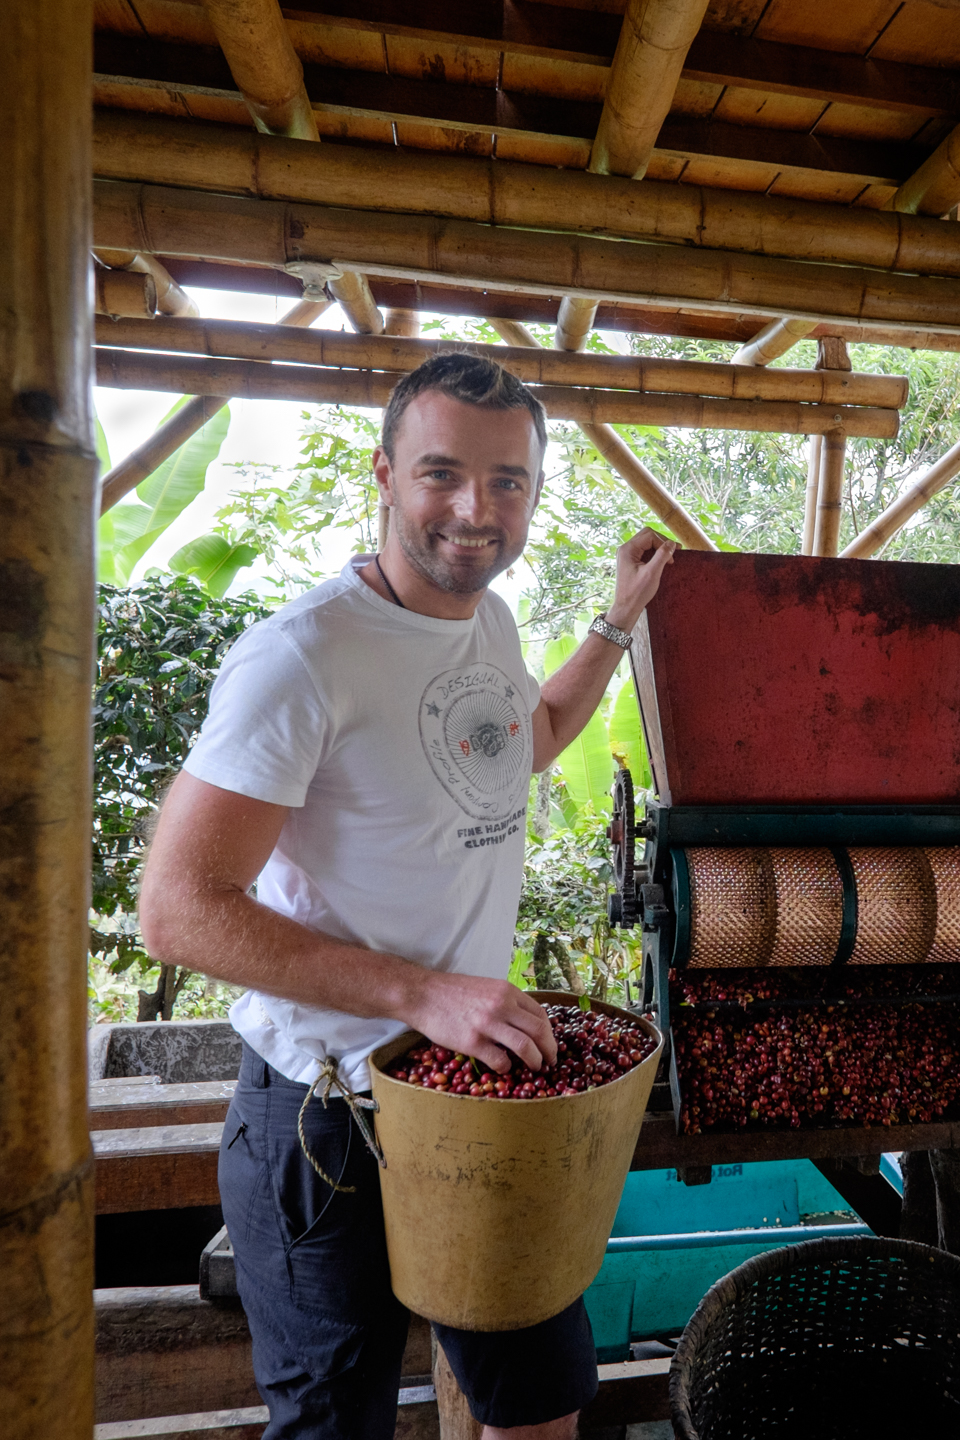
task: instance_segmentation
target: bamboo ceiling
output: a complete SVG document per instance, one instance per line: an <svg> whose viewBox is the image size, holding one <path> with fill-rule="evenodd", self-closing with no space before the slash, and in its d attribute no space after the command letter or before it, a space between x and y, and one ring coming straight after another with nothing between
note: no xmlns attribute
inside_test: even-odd
<svg viewBox="0 0 960 1440"><path fill-rule="evenodd" d="M784 216L792 203L801 229L811 201L828 206L839 232L856 229L854 211L882 211L960 121L960 0L842 0L711 0L689 47L640 184L725 193ZM597 152L624 7L623 0L462 0L457 6L422 0L325 0L282 11L289 40L302 63L305 91L323 150L361 149L372 165L367 209L377 209L377 155L430 153L463 159L468 187L471 161L578 171L599 169ZM100 117L95 164L108 179L251 193L248 179L223 180L215 166L208 184L197 184L195 161L254 128L248 87L242 96L236 59L217 42L215 5L195 0L95 0L94 91ZM386 264L370 276L378 302L535 320L554 320L562 290L528 295L520 282L502 287L465 273L466 291L451 274L392 274ZM638 284L635 296L601 296L597 325L743 341L779 312L776 305L728 303L700 308ZM201 253L174 250L163 262L180 282L224 284L295 294L299 283L276 269L249 269L234 252ZM960 327L933 336L928 307L917 310L916 333L882 332L880 318L837 309L828 331L859 339L857 319L874 318L870 338L958 348ZM168 122L194 158L181 178ZM910 263L904 268L931 276L947 272ZM949 280L942 293L952 296L959 281Z"/></svg>

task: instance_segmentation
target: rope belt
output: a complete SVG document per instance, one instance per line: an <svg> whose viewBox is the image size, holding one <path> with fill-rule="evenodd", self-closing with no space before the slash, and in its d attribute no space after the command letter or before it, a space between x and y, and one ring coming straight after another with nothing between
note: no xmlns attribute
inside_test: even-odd
<svg viewBox="0 0 960 1440"><path fill-rule="evenodd" d="M355 1193L357 1187L338 1184L324 1171L308 1147L304 1131L304 1116L310 1102L316 1093L326 1109L334 1086L340 1091L361 1133L368 1148L382 1168L386 1168L386 1161L374 1135L372 1127L363 1112L367 1110L377 1112L379 1107L377 1102L354 1093L347 1082L340 1077L337 1059L328 1059L323 1065L319 1075L310 1087L300 1109L298 1117L298 1134L302 1151L320 1178L335 1191L343 1193Z"/></svg>

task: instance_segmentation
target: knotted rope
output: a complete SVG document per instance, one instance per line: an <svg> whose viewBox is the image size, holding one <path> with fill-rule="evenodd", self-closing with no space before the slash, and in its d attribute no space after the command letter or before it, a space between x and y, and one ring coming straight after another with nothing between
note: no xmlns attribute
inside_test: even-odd
<svg viewBox="0 0 960 1440"><path fill-rule="evenodd" d="M369 1149L382 1168L386 1168L386 1162L369 1123L362 1111L367 1110L377 1112L379 1107L377 1102L354 1093L347 1082L340 1077L337 1059L331 1058L325 1061L318 1076L310 1087L300 1109L298 1117L298 1133L302 1151L320 1178L335 1191L343 1193L355 1193L357 1187L341 1185L326 1174L308 1147L304 1131L304 1118L308 1105L320 1086L324 1087L318 1096L326 1109L334 1085L339 1090Z"/></svg>

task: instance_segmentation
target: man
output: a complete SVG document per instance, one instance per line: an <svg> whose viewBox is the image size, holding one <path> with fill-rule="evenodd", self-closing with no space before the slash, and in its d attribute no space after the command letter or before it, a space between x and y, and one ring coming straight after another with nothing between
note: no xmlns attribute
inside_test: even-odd
<svg viewBox="0 0 960 1440"><path fill-rule="evenodd" d="M542 485L546 435L542 406L526 388L490 361L451 355L434 358L398 383L387 409L373 470L392 522L383 554L351 561L338 579L319 586L247 632L229 653L213 691L209 719L163 807L142 887L140 923L151 955L249 988L231 1015L245 1043L240 1080L225 1126L220 1175L223 1209L236 1254L238 1287L250 1321L256 1377L272 1416L264 1440L391 1440L408 1315L390 1291L376 1166L342 1098L308 1105L304 1118L309 1161L297 1137L297 1118L307 1090L329 1058L354 1094L368 1089L367 1055L409 1027L500 1072L513 1052L534 1069L557 1055L543 1008L506 981L521 883L525 809L531 771L549 766L592 715L674 548L645 530L618 551L615 600L597 630L542 688L526 673L513 617L487 584L521 555ZM568 1440L597 1385L595 1355L582 1301L543 1325L503 1335L474 1335L437 1326L439 1339L487 1439Z"/></svg>

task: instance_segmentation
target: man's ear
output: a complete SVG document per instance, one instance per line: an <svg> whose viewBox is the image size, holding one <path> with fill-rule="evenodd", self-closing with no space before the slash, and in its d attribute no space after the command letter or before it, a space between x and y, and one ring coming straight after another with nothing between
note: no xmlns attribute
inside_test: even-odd
<svg viewBox="0 0 960 1440"><path fill-rule="evenodd" d="M382 503L388 506L392 506L394 502L392 465L386 451L382 445L378 445L374 450L372 456L372 467L374 476L380 495Z"/></svg>
<svg viewBox="0 0 960 1440"><path fill-rule="evenodd" d="M542 494L542 490L545 482L545 472L541 469L537 480L534 498L533 508L535 509L539 502Z"/></svg>

